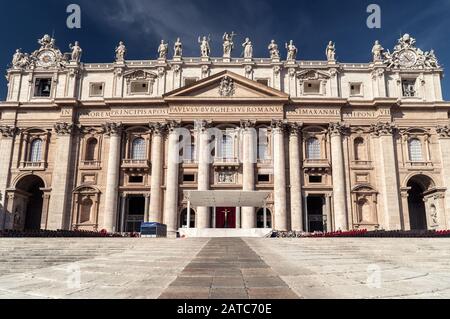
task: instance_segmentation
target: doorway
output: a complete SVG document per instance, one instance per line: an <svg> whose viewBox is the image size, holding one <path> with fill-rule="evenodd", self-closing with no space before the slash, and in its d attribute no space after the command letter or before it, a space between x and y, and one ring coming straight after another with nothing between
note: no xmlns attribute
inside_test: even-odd
<svg viewBox="0 0 450 319"><path fill-rule="evenodd" d="M28 231L39 230L42 228L43 202L43 196L44 194L42 190L46 186L40 177L33 175L25 177L19 181L16 187L18 193L23 194L23 197L18 195L14 206L13 219L13 229L21 231Z"/></svg>
<svg viewBox="0 0 450 319"><path fill-rule="evenodd" d="M325 223L324 215L324 211L325 197L322 195L318 196L308 196L307 201L307 207L308 229L309 232L324 232L325 228L324 221Z"/></svg>
<svg viewBox="0 0 450 319"><path fill-rule="evenodd" d="M421 182L413 178L409 181L408 186L410 189L408 192L408 203L410 223L411 230L428 230L426 209L424 199L424 193L426 190Z"/></svg>
<svg viewBox="0 0 450 319"><path fill-rule="evenodd" d="M216 208L216 228L221 229L231 229L236 228L236 208L234 207L226 207L222 208Z"/></svg>
<svg viewBox="0 0 450 319"><path fill-rule="evenodd" d="M125 230L125 232L131 233L134 232L140 232L141 225L144 221L145 217L145 197L142 195L133 195L128 198L128 206Z"/></svg>

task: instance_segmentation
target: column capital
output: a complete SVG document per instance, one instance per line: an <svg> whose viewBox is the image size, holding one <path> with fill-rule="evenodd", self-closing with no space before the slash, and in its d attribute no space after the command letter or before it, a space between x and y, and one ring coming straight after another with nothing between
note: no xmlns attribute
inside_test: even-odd
<svg viewBox="0 0 450 319"><path fill-rule="evenodd" d="M284 133L288 128L288 122L285 120L272 120L271 125L272 129L279 132Z"/></svg>
<svg viewBox="0 0 450 319"><path fill-rule="evenodd" d="M393 135L397 129L395 123L391 122L380 122L371 126L371 133L375 136L386 136Z"/></svg>
<svg viewBox="0 0 450 319"><path fill-rule="evenodd" d="M59 122L61 123L56 123L54 126L54 130L58 136L63 136L70 135L75 131L76 127L73 123Z"/></svg>
<svg viewBox="0 0 450 319"><path fill-rule="evenodd" d="M241 120L240 122L240 126L243 130L254 129L256 126L256 121L248 120Z"/></svg>
<svg viewBox="0 0 450 319"><path fill-rule="evenodd" d="M170 133L175 132L173 131L181 127L181 121L171 120L172 121L168 121L167 120L166 125Z"/></svg>
<svg viewBox="0 0 450 319"><path fill-rule="evenodd" d="M213 127L213 123L212 121L200 120L196 120L194 124L196 132L203 132L212 127Z"/></svg>
<svg viewBox="0 0 450 319"><path fill-rule="evenodd" d="M329 128L329 132L331 136L341 136L347 134L350 128L348 124L341 122L338 122L334 123L330 123Z"/></svg>
<svg viewBox="0 0 450 319"><path fill-rule="evenodd" d="M160 136L164 135L167 131L168 129L167 124L157 122L159 123L150 123L149 125L151 133L155 135Z"/></svg>
<svg viewBox="0 0 450 319"><path fill-rule="evenodd" d="M440 125L436 127L436 131L440 139L441 138L450 138L450 126L448 125L442 126Z"/></svg>
<svg viewBox="0 0 450 319"><path fill-rule="evenodd" d="M104 124L103 123L102 127L106 135L113 136L120 136L123 130L123 124L121 123L115 123L112 122Z"/></svg>
<svg viewBox="0 0 450 319"><path fill-rule="evenodd" d="M9 126L2 125L1 127L0 125L0 136L4 137L5 138L11 138L15 137L15 136L18 132L19 131L17 127Z"/></svg>
<svg viewBox="0 0 450 319"><path fill-rule="evenodd" d="M290 134L290 135L297 136L301 134L303 127L303 123L300 123L296 122L294 123L290 123L288 126Z"/></svg>

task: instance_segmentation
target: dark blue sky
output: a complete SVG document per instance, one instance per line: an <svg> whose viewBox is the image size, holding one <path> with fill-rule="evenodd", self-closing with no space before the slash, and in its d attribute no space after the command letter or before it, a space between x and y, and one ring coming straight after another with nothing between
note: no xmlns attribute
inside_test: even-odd
<svg viewBox="0 0 450 319"><path fill-rule="evenodd" d="M326 43L330 40L336 41L338 59L342 62L368 62L371 58L371 50L374 40L379 39L386 49L392 49L400 35L407 32L416 37L418 46L427 51L434 48L443 67L450 65L450 0L369 0L306 0L125 0L71 0L9 1L5 0L0 2L0 33L1 37L0 66L4 72L16 48L21 48L26 52L31 52L37 48L36 40L46 33L54 34L61 51L67 51L69 43L79 40L84 50L83 62L112 62L114 49L119 39L126 42L129 59L152 59L156 57L156 50L161 39L170 40L171 46L177 36L181 36L185 47L184 56L199 56L196 38L201 34L212 34L213 55L221 56L221 37L225 31L238 33L237 43L247 36L252 39L256 56L267 57L267 44L273 38L281 45L292 38L300 50L299 59L323 60ZM71 3L80 4L82 11L82 29L72 31L66 27L66 6ZM382 29L369 29L366 25L366 7L373 2L382 7ZM6 93L6 80L0 76L0 100L4 100ZM446 100L450 100L450 81L447 77L444 81L444 92ZM241 49L234 52L238 57Z"/></svg>

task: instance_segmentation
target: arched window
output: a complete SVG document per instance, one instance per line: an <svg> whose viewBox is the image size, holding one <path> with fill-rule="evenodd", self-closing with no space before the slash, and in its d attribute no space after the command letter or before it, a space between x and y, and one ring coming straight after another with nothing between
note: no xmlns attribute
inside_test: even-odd
<svg viewBox="0 0 450 319"><path fill-rule="evenodd" d="M89 198L86 198L82 200L80 208L80 221L78 221L82 224L83 223L89 222L91 219L91 213L93 205L93 201Z"/></svg>
<svg viewBox="0 0 450 319"><path fill-rule="evenodd" d="M307 159L312 160L317 160L321 159L322 155L321 152L321 148L320 141L316 138L310 138L307 140L306 151Z"/></svg>
<svg viewBox="0 0 450 319"><path fill-rule="evenodd" d="M143 160L147 159L146 150L146 143L144 139L142 138L135 138L132 143L131 158L134 160Z"/></svg>
<svg viewBox="0 0 450 319"><path fill-rule="evenodd" d="M267 160L269 157L269 135L267 129L261 129L260 131L259 129L258 140L258 159L261 160Z"/></svg>
<svg viewBox="0 0 450 319"><path fill-rule="evenodd" d="M234 158L234 149L233 137L229 135L225 134L222 139L222 145L221 149L222 157L225 159L230 159Z"/></svg>
<svg viewBox="0 0 450 319"><path fill-rule="evenodd" d="M412 139L408 142L409 158L411 162L422 162L423 160L422 148L422 144L420 140L416 138L414 139Z"/></svg>
<svg viewBox="0 0 450 319"><path fill-rule="evenodd" d="M98 142L97 139L93 138L92 138L90 139L89 139L86 145L85 160L88 161L92 161L96 160L96 154Z"/></svg>
<svg viewBox="0 0 450 319"><path fill-rule="evenodd" d="M366 149L365 142L363 138L356 138L354 142L354 146L355 158L356 161L362 161L367 159L367 154Z"/></svg>
<svg viewBox="0 0 450 319"><path fill-rule="evenodd" d="M36 139L32 141L30 148L30 154L29 161L35 163L41 162L42 158L42 151L43 141L40 139Z"/></svg>

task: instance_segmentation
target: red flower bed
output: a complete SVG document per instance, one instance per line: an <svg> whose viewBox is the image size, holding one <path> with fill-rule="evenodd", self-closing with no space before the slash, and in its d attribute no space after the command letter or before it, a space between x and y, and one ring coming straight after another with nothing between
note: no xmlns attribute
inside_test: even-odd
<svg viewBox="0 0 450 319"><path fill-rule="evenodd" d="M296 232L274 232L272 236L274 238L450 238L450 230L436 231L378 231L358 230L323 233L314 233L312 234Z"/></svg>
<svg viewBox="0 0 450 319"><path fill-rule="evenodd" d="M103 230L101 232L83 231L80 230L76 231L68 231L64 230L50 231L46 230L26 231L20 231L6 230L4 231L0 231L0 238L62 238L95 238L118 237L122 237L121 235L115 234L110 234Z"/></svg>

